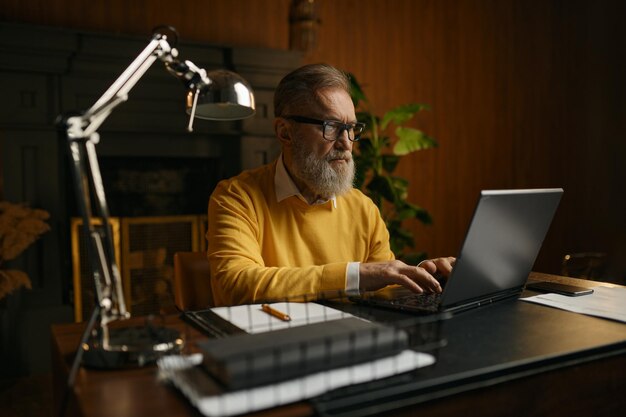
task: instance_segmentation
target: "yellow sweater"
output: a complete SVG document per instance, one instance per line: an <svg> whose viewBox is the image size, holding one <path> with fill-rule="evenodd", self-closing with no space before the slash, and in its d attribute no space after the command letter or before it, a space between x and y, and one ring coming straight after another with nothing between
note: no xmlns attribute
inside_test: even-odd
<svg viewBox="0 0 626 417"><path fill-rule="evenodd" d="M211 270L211 285L216 305L231 305L315 294L321 291L345 289L347 264L353 261L370 262L394 259L389 244L389 234L377 208L370 199L357 189L337 198L337 208L330 202L311 206L294 195L277 203L274 181L276 161L219 183L210 198L208 213L208 254Z"/></svg>

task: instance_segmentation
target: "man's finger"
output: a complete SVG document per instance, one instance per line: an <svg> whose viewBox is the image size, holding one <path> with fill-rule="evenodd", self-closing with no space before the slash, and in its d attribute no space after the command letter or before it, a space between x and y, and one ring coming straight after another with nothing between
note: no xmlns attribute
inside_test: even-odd
<svg viewBox="0 0 626 417"><path fill-rule="evenodd" d="M416 281L405 275L399 275L393 279L394 283L401 285L415 293L420 294L424 293L424 290Z"/></svg>
<svg viewBox="0 0 626 417"><path fill-rule="evenodd" d="M416 274L414 279L418 282L421 287L429 292L441 292L441 287L438 281L429 273L424 269L415 267L414 271Z"/></svg>

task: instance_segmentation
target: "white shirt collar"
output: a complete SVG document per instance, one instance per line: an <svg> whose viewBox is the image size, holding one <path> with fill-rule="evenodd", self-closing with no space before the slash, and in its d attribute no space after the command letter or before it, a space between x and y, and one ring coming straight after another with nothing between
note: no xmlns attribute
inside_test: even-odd
<svg viewBox="0 0 626 417"><path fill-rule="evenodd" d="M298 188L289 175L283 163L283 155L281 153L277 161L274 181L275 185L275 190L277 202L280 202L292 196L297 196L304 201L306 201ZM323 204L330 200L333 204L333 208L337 208L337 203L336 196L332 196L329 200L316 202L314 205L319 204Z"/></svg>

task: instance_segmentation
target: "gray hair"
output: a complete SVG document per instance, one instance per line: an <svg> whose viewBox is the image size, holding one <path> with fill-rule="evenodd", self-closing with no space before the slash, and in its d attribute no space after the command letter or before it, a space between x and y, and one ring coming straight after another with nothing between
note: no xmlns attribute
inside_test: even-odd
<svg viewBox="0 0 626 417"><path fill-rule="evenodd" d="M276 117L282 117L286 109L299 105L314 104L319 104L317 93L322 90L328 88L338 88L350 94L350 81L346 73L334 67L327 64L310 64L299 68L286 75L280 82L276 89L274 96L274 113Z"/></svg>

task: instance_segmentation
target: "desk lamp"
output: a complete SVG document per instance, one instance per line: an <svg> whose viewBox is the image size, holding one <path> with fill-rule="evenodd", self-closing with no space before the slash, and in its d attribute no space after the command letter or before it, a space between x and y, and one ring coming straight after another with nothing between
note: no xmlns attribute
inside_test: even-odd
<svg viewBox="0 0 626 417"><path fill-rule="evenodd" d="M131 366L140 366L153 361L161 355L180 351L183 343L178 332L150 322L140 327L119 326L109 327L110 323L124 320L130 317L124 301L120 271L115 261L112 234L109 222L109 213L95 148L99 140L98 128L110 114L116 106L127 100L129 92L154 62L158 59L163 62L167 71L182 81L187 90L186 109L190 116L187 130L192 131L193 118L216 120L235 120L252 116L255 111L254 95L248 83L234 72L219 70L208 73L191 62L179 60L176 45L177 35L174 29L169 27L161 27L156 29L148 45L91 108L81 113L60 115L58 122L60 133L69 145L73 175L79 210L83 220L90 268L95 283L96 305L85 330L68 381L71 386L81 361L88 366L102 368L117 368ZM104 227L96 229L93 221L95 217L101 217Z"/></svg>

